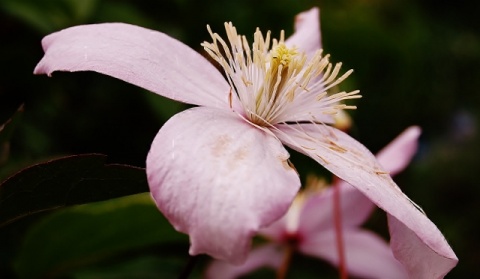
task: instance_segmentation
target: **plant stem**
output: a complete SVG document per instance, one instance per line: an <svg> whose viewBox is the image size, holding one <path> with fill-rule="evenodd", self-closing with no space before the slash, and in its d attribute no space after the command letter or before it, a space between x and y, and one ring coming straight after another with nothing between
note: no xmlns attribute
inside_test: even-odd
<svg viewBox="0 0 480 279"><path fill-rule="evenodd" d="M343 236L342 225L341 202L340 194L339 183L334 183L333 205L334 215L336 241L339 260L338 268L339 272L339 279L347 279L348 275L346 265L345 253Z"/></svg>
<svg viewBox="0 0 480 279"><path fill-rule="evenodd" d="M278 270L277 271L276 279L285 279L292 257L293 252L293 248L289 245L286 250L285 253L285 255L282 264Z"/></svg>

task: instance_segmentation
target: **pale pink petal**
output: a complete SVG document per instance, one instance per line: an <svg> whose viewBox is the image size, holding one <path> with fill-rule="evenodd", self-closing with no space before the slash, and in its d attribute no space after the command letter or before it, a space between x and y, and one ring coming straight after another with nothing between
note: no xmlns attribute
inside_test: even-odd
<svg viewBox="0 0 480 279"><path fill-rule="evenodd" d="M334 224L333 207L333 188L329 188L320 193L313 194L307 197L303 208L300 215L299 228L299 232L302 236L307 237L312 234L316 234L324 230L328 230L332 228Z"/></svg>
<svg viewBox="0 0 480 279"><path fill-rule="evenodd" d="M46 36L42 41L45 55L36 67L33 73L50 75L55 71L96 71L126 81L168 98L187 103L206 106L228 108L229 104L229 85L219 72L202 56L184 44L162 33L136 26L122 23L105 23L72 27Z"/></svg>
<svg viewBox="0 0 480 279"><path fill-rule="evenodd" d="M371 213L372 209L377 207L358 190L347 183L340 182L340 185L330 187L321 192L309 194L304 202L303 207L298 217L298 226L297 230L290 233L296 233L303 238L307 238L311 235L315 235L321 231L330 230L335 226L334 213L334 187L339 187L341 208L341 219L344 227L355 227L364 223ZM273 241L282 242L287 230L287 214L269 226L260 230L259 234Z"/></svg>
<svg viewBox="0 0 480 279"><path fill-rule="evenodd" d="M260 228L268 225L282 216L288 208L300 186L300 181L296 171L289 166L287 160L289 155L278 139L244 121L232 112L213 108L197 107L182 112L174 116L162 127L154 140L147 159L147 172L150 189L158 207L178 231L190 234L190 255L205 253L217 258L236 264L242 263L246 258L250 245L251 239Z"/></svg>
<svg viewBox="0 0 480 279"><path fill-rule="evenodd" d="M311 59L317 51L322 50L320 26L320 10L315 7L299 14L295 18L295 33L284 42L289 47L297 47L299 51L304 52L307 56L307 58ZM285 117L278 122L296 122L311 121L312 117L318 122L332 124L336 122L334 115L324 113L326 109L326 106L324 102L318 102L317 98L317 94L297 94L291 105L286 108L283 114ZM317 76L311 80L309 84L311 85L319 81L323 76Z"/></svg>
<svg viewBox="0 0 480 279"><path fill-rule="evenodd" d="M334 188L330 188L319 194L309 196L300 215L299 230L301 234L306 235L322 230L329 229L334 226L333 197ZM420 134L420 127L413 126L408 128L398 136L381 151L377 156L380 163L391 173L396 174L404 169L408 164L417 150L418 144L418 138ZM333 187L339 187L341 208L341 219L344 227L355 227L364 223L376 207L373 202L358 190L342 180L338 180ZM283 235L284 222L283 218L260 232L273 239L280 239Z"/></svg>
<svg viewBox="0 0 480 279"><path fill-rule="evenodd" d="M417 150L418 146L418 141L421 131L419 127L415 126L411 126L404 131L378 153L376 157L378 161L392 176L397 174L403 170L410 162ZM370 215L372 211L376 208L375 204L367 197L344 181L340 180L337 185L342 189L341 201L342 205L342 219L347 226L357 226L363 224Z"/></svg>
<svg viewBox="0 0 480 279"><path fill-rule="evenodd" d="M385 170L389 171L391 176L395 175L403 170L410 162L412 158L415 154L417 150L418 146L418 139L421 133L421 129L417 126L411 126L404 131L396 138L379 152L376 157L378 161L385 169Z"/></svg>
<svg viewBox="0 0 480 279"><path fill-rule="evenodd" d="M378 236L370 232L363 230L352 229L345 230L343 235L346 266L349 275L365 278L377 278L381 279L386 278L392 279L403 278L408 278L406 271L403 267L394 257L390 248L386 242ZM302 253L323 259L335 266L339 266L339 259L334 230L329 230L318 234L304 242L299 248Z"/></svg>
<svg viewBox="0 0 480 279"><path fill-rule="evenodd" d="M391 238L390 243L391 247L396 258L404 265L412 279L433 279L442 278L452 269L457 265L458 259L453 252L440 254L435 251L449 251L450 247L445 239L438 238L436 234L432 233L430 237L431 241L435 243L436 247L430 247L425 244L425 240L420 239L413 231L400 222L394 217L387 213L390 233Z"/></svg>
<svg viewBox="0 0 480 279"><path fill-rule="evenodd" d="M320 25L320 12L318 8L315 7L299 14L295 18L295 31L293 35L288 38L285 42L286 45L290 47L295 46L306 53L308 57L312 57L314 53L322 48L321 42Z"/></svg>
<svg viewBox="0 0 480 279"><path fill-rule="evenodd" d="M288 146L311 157L337 176L354 186L378 206L396 218L415 233L427 246L442 257L455 259L455 255L436 226L423 214L399 188L376 160L374 156L361 144L346 134L334 128L323 125L304 124L296 125L279 125L276 135Z"/></svg>
<svg viewBox="0 0 480 279"><path fill-rule="evenodd" d="M285 236L287 224L286 225L287 221L286 215L288 214L285 214L279 219L273 223L266 227L261 229L258 233L258 234L267 239L270 241L278 242L282 242Z"/></svg>
<svg viewBox="0 0 480 279"><path fill-rule="evenodd" d="M208 266L205 275L206 279L234 279L252 272L263 267L268 267L276 270L279 268L283 260L282 249L276 245L268 244L251 250L246 261L241 265L233 265L223 261L215 260Z"/></svg>
<svg viewBox="0 0 480 279"><path fill-rule="evenodd" d="M344 228L355 227L363 224L370 215L375 205L359 191L355 188L346 183L342 183L339 185L333 186L327 189L323 192L312 196L305 202L305 205L301 214L299 230L305 237L323 230L328 230L335 227L334 200L334 187L339 187L340 195L340 206L341 220Z"/></svg>

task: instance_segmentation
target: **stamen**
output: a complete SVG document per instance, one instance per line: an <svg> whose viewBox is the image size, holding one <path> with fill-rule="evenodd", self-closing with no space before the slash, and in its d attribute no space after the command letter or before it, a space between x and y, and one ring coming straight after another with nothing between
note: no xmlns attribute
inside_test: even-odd
<svg viewBox="0 0 480 279"><path fill-rule="evenodd" d="M238 34L236 29L231 22L224 24L228 42L224 40L207 25L207 29L212 39L211 43L207 42L201 43L205 50L223 69L232 91L228 93L229 103L232 110L233 98L237 98L242 106L246 117L249 121L260 126L267 127L280 123L300 121L313 121L318 122L320 115L337 114L339 110L356 109L356 106L342 104L341 101L360 98L359 91L345 92L329 95L328 90L336 86L349 76L353 72L350 70L338 77L343 63L336 63L334 67L329 61L329 55L322 56L322 51L318 50L310 59L299 48L286 45L284 32L281 31L279 39L272 39L269 31L264 35L259 29L255 30L253 43L250 45L246 37Z"/></svg>

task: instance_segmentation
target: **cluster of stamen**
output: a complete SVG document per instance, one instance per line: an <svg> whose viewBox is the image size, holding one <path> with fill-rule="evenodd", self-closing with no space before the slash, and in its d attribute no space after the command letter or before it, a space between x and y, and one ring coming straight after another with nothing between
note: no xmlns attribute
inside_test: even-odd
<svg viewBox="0 0 480 279"><path fill-rule="evenodd" d="M350 106L340 103L344 100L360 98L359 91L343 92L329 95L328 91L337 85L350 75L352 70L338 77L342 63L337 63L334 67L329 61L329 55L322 56L322 51L318 50L311 57L294 47L287 46L284 39L284 32L282 31L279 40L270 38L270 32L267 32L265 38L258 28L254 35L253 44L250 46L246 37L238 34L232 23L225 23L228 44L217 33L213 33L209 27L207 27L213 40L212 44L208 42L201 43L205 50L224 70L228 81L231 87L231 92L240 102L247 118L253 123L260 126L272 126L279 123L296 122L310 122L321 123L326 116L335 114L344 109L355 109L355 106Z"/></svg>

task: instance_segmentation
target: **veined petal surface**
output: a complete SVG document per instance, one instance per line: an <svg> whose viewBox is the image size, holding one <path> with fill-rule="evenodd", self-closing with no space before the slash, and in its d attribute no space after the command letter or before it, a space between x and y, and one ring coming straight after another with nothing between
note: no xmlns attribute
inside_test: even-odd
<svg viewBox="0 0 480 279"><path fill-rule="evenodd" d="M399 135L376 155L378 162L389 172L391 176L395 175L404 170L408 165L417 151L418 145L418 140L421 130L417 125L409 127ZM338 182L337 187L339 187L341 192L342 215L342 219L347 226L357 226L363 224L367 219L375 208L375 204L370 199L343 180Z"/></svg>
<svg viewBox="0 0 480 279"><path fill-rule="evenodd" d="M212 108L198 107L189 109L174 116L161 128L153 143L147 159L147 174L151 192L160 210L169 220L177 230L189 234L191 243L190 254L206 253L216 258L236 264L242 263L246 258L250 245L251 239L260 228L268 225L282 216L288 208L301 185L297 172L288 165L289 154L275 136L251 125L232 112Z"/></svg>
<svg viewBox="0 0 480 279"><path fill-rule="evenodd" d="M42 40L42 44L45 54L34 70L35 74L50 74L55 71L94 71L114 77L138 86L168 98L191 104L229 109L229 85L217 69L209 62L194 50L182 43L162 33L137 26L121 23L104 23L71 27L49 35Z"/></svg>
<svg viewBox="0 0 480 279"><path fill-rule="evenodd" d="M337 176L354 186L378 206L393 216L411 230L434 252L446 258L457 258L439 230L406 196L393 181L369 150L360 143L341 131L325 125L303 124L278 125L275 134L288 146L311 157Z"/></svg>

